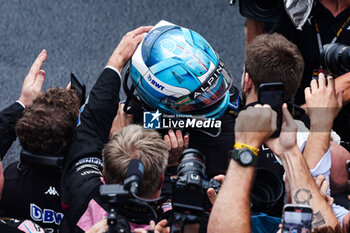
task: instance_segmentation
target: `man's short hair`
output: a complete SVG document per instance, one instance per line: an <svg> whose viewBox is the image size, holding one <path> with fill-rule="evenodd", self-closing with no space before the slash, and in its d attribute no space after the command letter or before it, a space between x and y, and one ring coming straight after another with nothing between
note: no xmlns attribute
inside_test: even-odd
<svg viewBox="0 0 350 233"><path fill-rule="evenodd" d="M303 74L304 64L302 56L297 47L280 34L275 33L273 34L263 34L256 37L246 48L246 55L245 70L250 76L257 91L260 84L274 82L282 82L285 87L285 100L289 100L294 97L299 87Z"/></svg>
<svg viewBox="0 0 350 233"><path fill-rule="evenodd" d="M68 90L60 88L52 88L40 95L34 100L32 105L26 108L23 115L16 124L16 133L23 149L36 153L55 155L64 155L71 141L76 124L79 111L79 98L73 90Z"/></svg>
<svg viewBox="0 0 350 233"><path fill-rule="evenodd" d="M149 197L153 195L159 189L160 185L161 177L167 165L168 159L168 150L166 142L161 137L158 132L149 129L145 129L141 126L137 125L129 125L116 132L103 150L104 168L104 177L107 184L122 184L126 176L127 167L132 159L139 159L143 163L144 169L144 178L143 185L138 193L140 196Z"/></svg>

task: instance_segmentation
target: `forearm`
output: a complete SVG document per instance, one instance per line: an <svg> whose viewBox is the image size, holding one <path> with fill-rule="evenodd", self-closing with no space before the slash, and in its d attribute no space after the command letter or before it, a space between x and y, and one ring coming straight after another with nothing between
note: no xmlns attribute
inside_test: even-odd
<svg viewBox="0 0 350 233"><path fill-rule="evenodd" d="M118 109L120 84L120 77L116 72L110 69L106 68L102 73L91 91L86 104L80 112L79 121L73 140L72 144L68 153L66 164L67 167L71 167L76 161L85 157L94 157L101 158L101 153L104 145L108 140L109 131Z"/></svg>
<svg viewBox="0 0 350 233"><path fill-rule="evenodd" d="M219 232L251 232L250 221L250 192L255 168L250 166L248 167L242 167L235 161L231 160L226 176L225 180L221 188L212 210L209 221L208 228L208 232L216 233Z"/></svg>
<svg viewBox="0 0 350 233"><path fill-rule="evenodd" d="M296 146L291 151L287 152L282 158L283 167L284 167L290 188L291 192L292 202L296 204L310 205L312 207L314 215L313 224L313 228L327 226L335 227L338 223L337 219L333 213L331 208L325 200L321 195L310 173L307 165L300 151Z"/></svg>
<svg viewBox="0 0 350 233"><path fill-rule="evenodd" d="M246 21L246 45L247 45L257 36L261 34L265 33L264 24L265 23L257 21L247 18Z"/></svg>
<svg viewBox="0 0 350 233"><path fill-rule="evenodd" d="M311 169L315 168L315 167L322 158L324 155L328 150L330 146L330 134L331 126L326 126L322 123L314 122L311 121L310 133L307 140L303 154L307 164L308 168Z"/></svg>
<svg viewBox="0 0 350 233"><path fill-rule="evenodd" d="M343 97L343 105L349 103L350 101L350 72L349 72L345 74L336 78L335 80L335 84L336 90L337 92L341 90L344 90Z"/></svg>

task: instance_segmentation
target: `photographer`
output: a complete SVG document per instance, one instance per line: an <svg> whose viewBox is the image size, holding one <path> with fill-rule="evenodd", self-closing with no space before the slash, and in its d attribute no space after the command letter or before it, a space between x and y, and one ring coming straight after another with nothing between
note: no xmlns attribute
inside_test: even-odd
<svg viewBox="0 0 350 233"><path fill-rule="evenodd" d="M103 218L106 213L107 207L101 201L98 190L102 182L103 173L102 150L108 139L111 127L117 113L119 104L120 74L125 64L133 54L138 44L152 27L144 26L128 33L124 36L108 61L107 66L102 73L91 91L89 97L80 114L79 123L70 148L65 165L64 173L62 181L62 198L65 208L65 215L60 228L62 232L83 232L88 230ZM162 173L167 163L168 149L167 145L158 134L151 130L148 131L134 125L131 125L115 133L103 152L106 183L120 182L125 176L125 168L132 157L141 159L145 167L145 180L146 184L139 195L149 198L158 196L162 185ZM120 145L118 140L123 140L125 153ZM148 224L149 220L147 214L141 216L148 220L142 224ZM113 150L119 150L124 154L114 154ZM119 159L124 159L123 163L115 162ZM135 224L131 224L131 229L135 228ZM152 188L148 190L147 183ZM156 155L154 159L149 155ZM139 138L141 143L137 144ZM136 215L140 212L134 211ZM141 223L137 222L136 227ZM130 147L127 145L135 145Z"/></svg>
<svg viewBox="0 0 350 233"><path fill-rule="evenodd" d="M265 23L265 29L263 22L259 22L252 19L247 19L247 44L251 41L258 35L264 32L266 28L269 33L277 32L283 35L289 40L297 45L304 58L305 66L301 83L295 98L295 103L302 106L305 102L304 89L309 86L313 77L316 78L319 72L326 72L328 67L333 67L332 74L334 72L336 91L344 90L343 101L344 107L333 123L333 128L341 137L342 141L350 142L350 134L348 133L350 129L350 105L348 104L350 100L350 76L349 69L338 68L339 66L348 68L350 64L344 63L347 55L341 60L338 52L331 54L327 63L323 65L325 56L321 57L320 54L325 51L324 45L329 44L332 46L338 46L334 43L339 43L345 45L350 45L350 34L348 29L350 25L350 21L349 17L350 11L350 0L315 0L311 6L305 7L301 5L309 3L300 3L300 9L290 7L289 12L297 11L305 8L305 11L298 14L288 16L284 13L282 17L273 24ZM297 21L306 23L299 25L301 30L296 29ZM312 7L311 12L308 13L306 9ZM295 18L306 17L304 21Z"/></svg>

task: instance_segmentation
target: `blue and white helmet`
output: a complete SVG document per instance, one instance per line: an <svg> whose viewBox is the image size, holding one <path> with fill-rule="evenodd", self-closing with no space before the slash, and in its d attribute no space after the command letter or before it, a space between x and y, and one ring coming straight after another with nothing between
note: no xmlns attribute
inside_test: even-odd
<svg viewBox="0 0 350 233"><path fill-rule="evenodd" d="M209 118L217 118L225 112L230 100L229 90L232 84L232 79L228 70L218 55L201 35L191 30L161 20L147 35L139 45L132 58L130 68L130 76L139 96L146 104L155 109L159 109L162 113L184 115L200 115Z"/></svg>

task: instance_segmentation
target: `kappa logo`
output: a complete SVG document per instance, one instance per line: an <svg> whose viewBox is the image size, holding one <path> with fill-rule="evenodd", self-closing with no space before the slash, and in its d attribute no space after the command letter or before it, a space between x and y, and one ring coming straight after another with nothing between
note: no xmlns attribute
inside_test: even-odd
<svg viewBox="0 0 350 233"><path fill-rule="evenodd" d="M153 79L152 78L150 74L148 77L149 82L158 89L163 90L164 90L165 87L162 85L158 83Z"/></svg>
<svg viewBox="0 0 350 233"><path fill-rule="evenodd" d="M54 195L52 196L56 195L59 196L59 195L56 189L54 188L56 187L50 186L49 189L44 193L48 195Z"/></svg>

